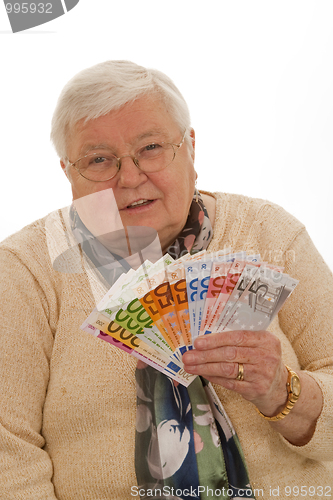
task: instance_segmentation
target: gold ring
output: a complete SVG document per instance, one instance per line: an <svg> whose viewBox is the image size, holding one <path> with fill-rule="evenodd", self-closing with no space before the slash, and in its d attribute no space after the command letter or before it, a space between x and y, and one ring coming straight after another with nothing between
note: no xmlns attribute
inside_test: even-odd
<svg viewBox="0 0 333 500"><path fill-rule="evenodd" d="M238 363L238 374L236 378L236 380L243 381L244 379L244 367L242 363Z"/></svg>

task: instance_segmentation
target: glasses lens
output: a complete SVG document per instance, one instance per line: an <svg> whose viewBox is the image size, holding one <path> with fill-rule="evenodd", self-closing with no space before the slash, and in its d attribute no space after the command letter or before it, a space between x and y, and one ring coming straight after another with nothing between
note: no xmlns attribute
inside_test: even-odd
<svg viewBox="0 0 333 500"><path fill-rule="evenodd" d="M108 180L112 178L117 174L118 170L118 161L116 157L112 155L105 156L100 154L92 154L83 158L76 162L76 166L80 173L87 179L94 181L104 181Z"/></svg>
<svg viewBox="0 0 333 500"><path fill-rule="evenodd" d="M174 148L172 144L162 143L153 143L146 146L142 148L136 153L136 157L138 160L140 169L146 172L155 172L163 169L167 167L173 160L175 156L175 152Z"/></svg>

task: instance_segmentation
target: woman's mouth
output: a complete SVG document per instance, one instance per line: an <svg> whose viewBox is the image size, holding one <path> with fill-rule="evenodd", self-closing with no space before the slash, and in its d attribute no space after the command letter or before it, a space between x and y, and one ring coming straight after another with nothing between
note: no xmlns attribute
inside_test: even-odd
<svg viewBox="0 0 333 500"><path fill-rule="evenodd" d="M143 199L134 202L127 206L126 205L126 209L137 208L148 205L149 204L153 202L155 200L151 200Z"/></svg>

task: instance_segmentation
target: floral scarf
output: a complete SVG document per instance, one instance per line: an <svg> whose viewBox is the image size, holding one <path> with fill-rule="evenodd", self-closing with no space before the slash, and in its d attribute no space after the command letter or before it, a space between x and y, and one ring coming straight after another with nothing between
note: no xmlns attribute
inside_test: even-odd
<svg viewBox="0 0 333 500"><path fill-rule="evenodd" d="M211 384L199 376L186 388L140 361L136 369L137 403L135 466L141 499L172 500L193 498L204 500L214 498L254 498L250 485L244 457L238 438ZM195 253L207 248L212 236L212 228L201 196L196 193L191 206L189 217L180 235L168 251L173 258L178 258L188 252Z"/></svg>
<svg viewBox="0 0 333 500"><path fill-rule="evenodd" d="M240 498L254 498L250 485L243 453L237 436L211 384L199 376L186 388L147 365L138 362L136 373L137 395L137 409L135 463L140 499L153 498L157 500L171 500L192 498L198 500Z"/></svg>

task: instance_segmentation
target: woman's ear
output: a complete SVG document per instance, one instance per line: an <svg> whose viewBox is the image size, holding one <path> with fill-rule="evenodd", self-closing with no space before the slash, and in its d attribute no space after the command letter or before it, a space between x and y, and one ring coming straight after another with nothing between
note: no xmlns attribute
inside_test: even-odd
<svg viewBox="0 0 333 500"><path fill-rule="evenodd" d="M191 155L194 162L195 156L195 132L193 128L191 128L190 135L191 139L192 149Z"/></svg>
<svg viewBox="0 0 333 500"><path fill-rule="evenodd" d="M66 165L62 159L61 158L60 163L61 167L67 178L70 180L70 177L69 177Z"/></svg>

